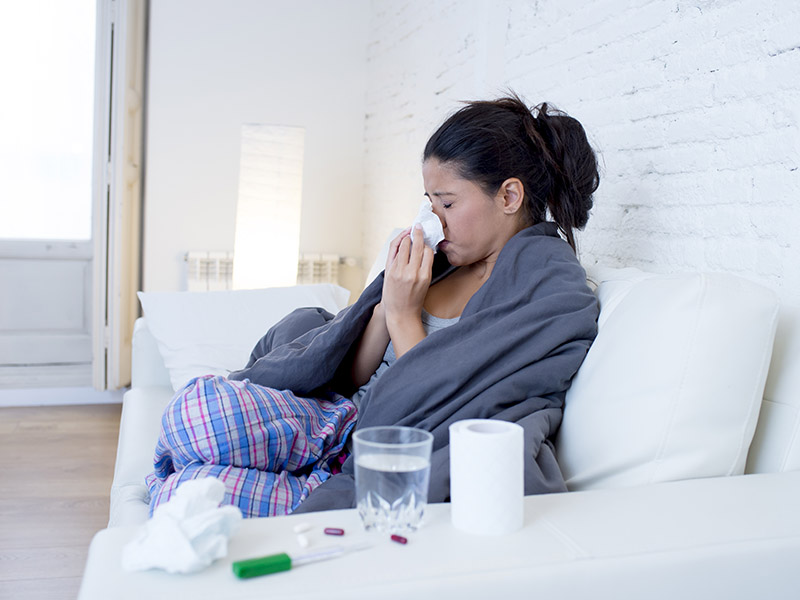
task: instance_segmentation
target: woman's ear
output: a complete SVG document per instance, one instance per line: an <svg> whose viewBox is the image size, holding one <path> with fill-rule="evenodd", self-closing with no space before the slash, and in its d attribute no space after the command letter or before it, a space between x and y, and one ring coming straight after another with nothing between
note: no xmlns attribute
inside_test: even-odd
<svg viewBox="0 0 800 600"><path fill-rule="evenodd" d="M524 197L524 187L521 181L517 178L509 178L502 183L498 191L497 199L501 201L504 213L511 215L516 213L522 208Z"/></svg>

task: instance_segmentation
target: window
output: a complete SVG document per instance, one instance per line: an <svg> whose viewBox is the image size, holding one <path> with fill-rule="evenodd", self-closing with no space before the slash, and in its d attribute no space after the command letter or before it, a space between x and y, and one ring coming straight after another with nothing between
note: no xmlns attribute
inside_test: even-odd
<svg viewBox="0 0 800 600"><path fill-rule="evenodd" d="M242 125L240 167L233 263L233 289L251 289L294 285L297 279L302 189L305 128L260 124Z"/></svg>
<svg viewBox="0 0 800 600"><path fill-rule="evenodd" d="M95 40L96 4L94 0L38 0L34 2L4 2L0 22L0 71L4 76L3 93L0 98L0 238L27 239L63 239L86 240L91 239Z"/></svg>

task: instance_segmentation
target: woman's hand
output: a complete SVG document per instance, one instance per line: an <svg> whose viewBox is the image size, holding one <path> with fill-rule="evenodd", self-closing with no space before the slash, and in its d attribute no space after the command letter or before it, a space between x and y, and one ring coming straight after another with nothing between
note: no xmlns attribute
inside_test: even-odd
<svg viewBox="0 0 800 600"><path fill-rule="evenodd" d="M394 346L396 356L401 356L426 336L421 320L421 310L432 278L433 251L425 245L421 227L417 226L413 232L410 228L402 232L390 245L385 272L382 303L385 311L387 327Z"/></svg>

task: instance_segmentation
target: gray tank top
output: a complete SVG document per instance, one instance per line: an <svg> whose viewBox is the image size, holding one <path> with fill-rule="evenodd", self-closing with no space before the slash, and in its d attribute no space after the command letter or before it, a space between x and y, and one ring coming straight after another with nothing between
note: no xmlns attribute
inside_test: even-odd
<svg viewBox="0 0 800 600"><path fill-rule="evenodd" d="M357 390L355 394L351 397L357 408L360 406L361 399L369 388L378 378L378 377L396 361L396 357L392 342L390 341L385 352L381 363L375 372L367 382ZM447 327L456 323L460 318L443 319L430 314L423 309L421 315L422 324L427 336L433 332Z"/></svg>

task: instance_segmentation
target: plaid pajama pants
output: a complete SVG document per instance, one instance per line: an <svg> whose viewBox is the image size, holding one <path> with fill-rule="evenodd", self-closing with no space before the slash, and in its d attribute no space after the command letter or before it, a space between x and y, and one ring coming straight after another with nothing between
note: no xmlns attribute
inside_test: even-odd
<svg viewBox="0 0 800 600"><path fill-rule="evenodd" d="M154 458L154 471L146 479L150 495L150 515L160 503L168 501L174 491L183 481L215 476L224 483L226 490L224 502L239 507L245 517L271 516L289 514L318 486L328 479L340 461L346 439L356 420L356 408L351 400L332 393L322 398L302 398L289 391L280 391L243 381L233 381L210 375L194 379L175 395L165 410Z"/></svg>

